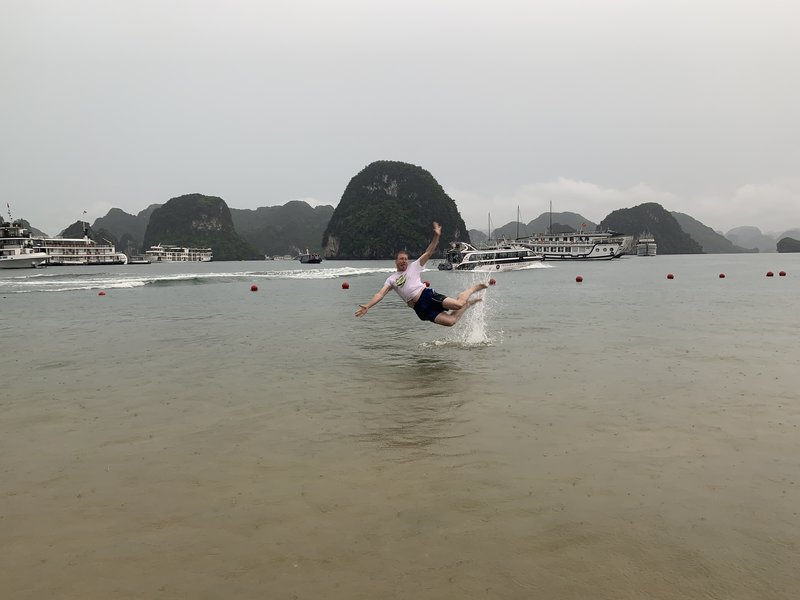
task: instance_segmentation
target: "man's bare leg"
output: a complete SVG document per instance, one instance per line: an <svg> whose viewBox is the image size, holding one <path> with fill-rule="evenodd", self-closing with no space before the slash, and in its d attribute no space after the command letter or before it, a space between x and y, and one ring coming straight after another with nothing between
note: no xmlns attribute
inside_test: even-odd
<svg viewBox="0 0 800 600"><path fill-rule="evenodd" d="M488 288L488 284L484 283L478 283L465 290L459 294L457 298L459 301L466 302L471 295L477 292Z"/></svg>
<svg viewBox="0 0 800 600"><path fill-rule="evenodd" d="M482 298L472 298L467 301L462 308L453 311L449 313L445 312L440 313L435 319L435 323L445 326L450 327L456 324L466 311L469 308L476 303L482 301Z"/></svg>
<svg viewBox="0 0 800 600"><path fill-rule="evenodd" d="M455 298L447 297L443 303L443 307L448 310L460 310L468 305L467 303L471 295L477 292L488 288L487 283L478 283L463 291Z"/></svg>

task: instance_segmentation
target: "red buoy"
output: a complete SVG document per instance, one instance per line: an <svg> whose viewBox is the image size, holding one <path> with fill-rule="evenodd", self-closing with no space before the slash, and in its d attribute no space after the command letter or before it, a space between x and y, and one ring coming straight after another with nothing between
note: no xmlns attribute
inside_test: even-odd
<svg viewBox="0 0 800 600"><path fill-rule="evenodd" d="M773 277L774 275L775 274L771 271L768 271L766 274L767 277Z"/></svg>
<svg viewBox="0 0 800 600"><path fill-rule="evenodd" d="M575 280L579 283L583 282L583 277L579 275L577 275Z"/></svg>
<svg viewBox="0 0 800 600"><path fill-rule="evenodd" d="M719 276L720 279L722 279L726 277L726 275L724 273L720 273Z"/></svg>
<svg viewBox="0 0 800 600"><path fill-rule="evenodd" d="M256 284L252 284L250 288L251 293L252 292L254 292L258 291L258 287Z"/></svg>
<svg viewBox="0 0 800 600"><path fill-rule="evenodd" d="M671 279L670 280L674 279L674 274L670 273L668 274L667 275L667 279Z"/></svg>
<svg viewBox="0 0 800 600"><path fill-rule="evenodd" d="M106 294L106 292L105 291L101 291L97 294L100 296L105 296Z"/></svg>
<svg viewBox="0 0 800 600"><path fill-rule="evenodd" d="M786 272L784 271L780 271L779 274L779 276L783 277L786 276Z"/></svg>
<svg viewBox="0 0 800 600"><path fill-rule="evenodd" d="M423 281L423 282L425 286L426 287L430 287L430 282L427 280Z"/></svg>
<svg viewBox="0 0 800 600"><path fill-rule="evenodd" d="M349 289L349 283L346 281L341 284L342 289Z"/></svg>
<svg viewBox="0 0 800 600"><path fill-rule="evenodd" d="M494 278L490 278L489 282L488 283L493 286L494 285L496 284L496 280Z"/></svg>

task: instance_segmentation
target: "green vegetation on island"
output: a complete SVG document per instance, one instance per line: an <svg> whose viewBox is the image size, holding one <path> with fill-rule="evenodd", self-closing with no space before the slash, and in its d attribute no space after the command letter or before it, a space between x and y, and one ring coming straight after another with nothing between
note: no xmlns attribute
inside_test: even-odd
<svg viewBox="0 0 800 600"><path fill-rule="evenodd" d="M443 237L439 250L453 240L470 240L465 225L454 202L430 173L419 166L393 161L378 161L369 165L351 179L324 232L323 243L325 257L339 259L392 259L400 249L408 251L412 257L419 256L426 248L432 235L431 224L437 220L443 227Z"/></svg>
<svg viewBox="0 0 800 600"><path fill-rule="evenodd" d="M314 207L303 201L291 201L282 206L261 207L254 210L240 209L231 209L232 220L237 233L254 247L262 254L275 255L297 254L307 249L312 252L321 253L323 234L335 209L329 205Z"/></svg>
<svg viewBox="0 0 800 600"><path fill-rule="evenodd" d="M684 231L700 244L704 253L741 253L758 252L758 248L749 249L738 246L721 234L688 215L674 211L670 213L676 220ZM661 251L659 244L659 252Z"/></svg>

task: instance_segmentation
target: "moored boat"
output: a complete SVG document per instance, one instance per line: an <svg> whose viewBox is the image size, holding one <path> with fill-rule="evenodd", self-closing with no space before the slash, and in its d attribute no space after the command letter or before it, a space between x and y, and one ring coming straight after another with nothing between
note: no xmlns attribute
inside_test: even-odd
<svg viewBox="0 0 800 600"><path fill-rule="evenodd" d="M213 256L211 248L193 248L159 244L152 247L145 252L145 257L152 262L210 262Z"/></svg>
<svg viewBox="0 0 800 600"><path fill-rule="evenodd" d="M445 260L439 264L439 270L469 271L503 271L520 269L542 260L542 257L537 255L530 249L511 243L503 243L477 248L466 242L454 242L445 253Z"/></svg>
<svg viewBox="0 0 800 600"><path fill-rule="evenodd" d="M621 256L631 244L632 237L611 231L599 232L588 232L582 231L554 234L550 233L538 234L515 240L516 244L530 249L542 256L543 260L608 260Z"/></svg>
<svg viewBox="0 0 800 600"><path fill-rule="evenodd" d="M649 232L644 232L638 238L636 246L636 252L637 256L657 256L657 244L653 236Z"/></svg>
<svg viewBox="0 0 800 600"><path fill-rule="evenodd" d="M134 264L132 265L143 264L151 264L152 261L143 255L131 255L128 260L128 264Z"/></svg>
<svg viewBox="0 0 800 600"><path fill-rule="evenodd" d="M0 268L22 268L34 266L61 266L106 265L125 264L128 258L122 253L117 253L113 244L99 244L86 235L82 238L56 238L36 237L18 221L3 222L0 226L0 255L4 256L0 264Z"/></svg>
<svg viewBox="0 0 800 600"><path fill-rule="evenodd" d="M318 264L322 262L321 256L317 253L313 253L306 249L306 252L299 254L298 258L301 264Z"/></svg>

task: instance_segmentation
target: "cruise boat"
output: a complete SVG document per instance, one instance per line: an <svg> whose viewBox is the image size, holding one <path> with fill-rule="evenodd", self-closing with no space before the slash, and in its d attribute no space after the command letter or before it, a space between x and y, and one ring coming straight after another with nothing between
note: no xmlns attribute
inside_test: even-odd
<svg viewBox="0 0 800 600"><path fill-rule="evenodd" d="M0 226L0 268L6 269L31 268L42 266L48 255L44 252L35 250L33 245L32 234L27 228L22 227L20 222L9 222L1 221Z"/></svg>
<svg viewBox="0 0 800 600"><path fill-rule="evenodd" d="M321 254L315 253L311 253L307 248L305 253L301 253L298 258L302 264L318 264L322 262Z"/></svg>
<svg viewBox="0 0 800 600"><path fill-rule="evenodd" d="M646 232L639 236L636 246L636 252L637 256L656 256L657 252L657 244L653 236Z"/></svg>
<svg viewBox="0 0 800 600"><path fill-rule="evenodd" d="M2 223L0 238L0 253L4 258L1 267L6 268L18 265L28 267L35 262L35 266L70 266L127 264L126 254L116 252L113 243L99 244L85 234L83 238L51 238L35 237L18 221Z"/></svg>
<svg viewBox="0 0 800 600"><path fill-rule="evenodd" d="M145 252L146 258L153 262L208 262L212 260L212 248L192 248L157 244Z"/></svg>
<svg viewBox="0 0 800 600"><path fill-rule="evenodd" d="M541 256L543 260L609 260L620 256L625 253L632 241L632 236L623 235L612 231L600 232L589 232L581 231L554 234L550 233L538 234L518 239L514 243L529 249Z"/></svg>
<svg viewBox="0 0 800 600"><path fill-rule="evenodd" d="M445 260L439 264L439 270L470 271L504 271L520 269L542 260L541 256L537 255L530 249L511 243L501 243L479 248L477 248L466 242L454 242L445 253Z"/></svg>
<svg viewBox="0 0 800 600"><path fill-rule="evenodd" d="M134 265L143 264L151 264L152 261L144 255L131 255L128 260L128 264Z"/></svg>

